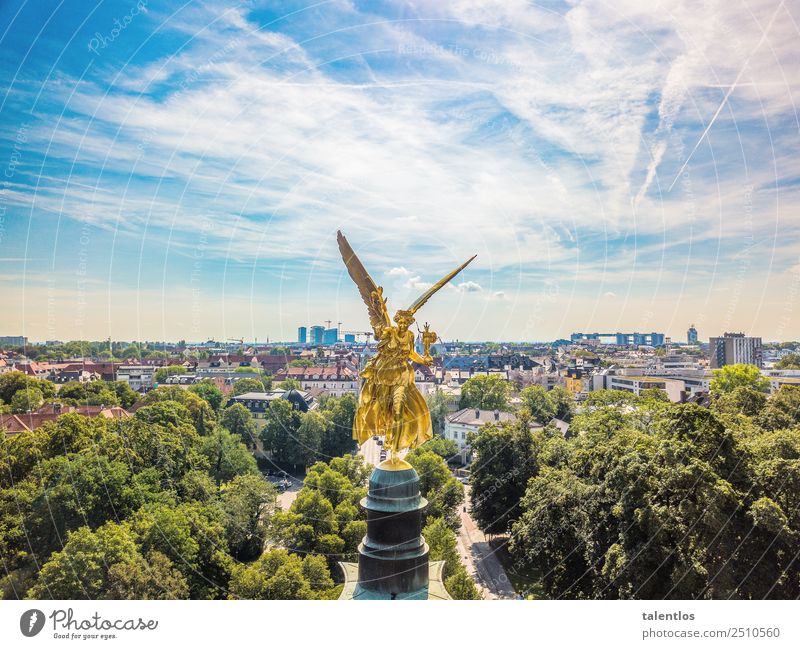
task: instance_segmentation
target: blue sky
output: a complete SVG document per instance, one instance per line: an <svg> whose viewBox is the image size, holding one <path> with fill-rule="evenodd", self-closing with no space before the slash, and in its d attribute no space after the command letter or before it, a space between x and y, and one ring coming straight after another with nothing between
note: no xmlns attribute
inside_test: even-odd
<svg viewBox="0 0 800 649"><path fill-rule="evenodd" d="M345 329L364 330L368 320L338 256L334 233L341 227L395 308L406 306L430 283L476 252L475 263L419 313L447 339L548 340L576 331L661 330L681 341L693 321L703 337L740 329L770 339L800 339L800 180L797 41L800 16L796 4L746 1L697 3L457 1L451 2L169 3L143 2L6 2L0 5L0 167L0 283L5 297L0 330L37 339L103 338L292 340L298 325L341 321Z"/></svg>

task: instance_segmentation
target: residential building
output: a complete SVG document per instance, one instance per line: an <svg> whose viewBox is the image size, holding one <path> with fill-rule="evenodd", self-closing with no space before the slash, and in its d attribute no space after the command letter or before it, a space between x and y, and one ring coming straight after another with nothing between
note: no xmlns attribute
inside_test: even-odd
<svg viewBox="0 0 800 649"><path fill-rule="evenodd" d="M48 421L52 421L64 414L72 413L90 417L101 417L109 419L125 419L131 416L127 411L118 406L88 405L74 406L57 403L48 403L34 412L0 415L0 431L4 431L8 435L35 430Z"/></svg>
<svg viewBox="0 0 800 649"><path fill-rule="evenodd" d="M340 397L346 394L358 394L360 387L358 373L352 368L341 362L334 366L288 367L276 373L273 379L275 383L288 379L293 379L299 382L301 389L306 391L320 389L327 391L331 396Z"/></svg>
<svg viewBox="0 0 800 649"><path fill-rule="evenodd" d="M470 432L477 432L484 424L491 423L512 422L516 420L516 415L510 412L495 410L485 410L473 408L464 408L452 414L445 417L445 422L443 436L454 441L458 446L461 456L462 462L467 463L470 454L470 450L467 438ZM541 424L535 422L531 424L531 428L543 428Z"/></svg>
<svg viewBox="0 0 800 649"><path fill-rule="evenodd" d="M266 414L272 402L279 399L289 401L292 405L294 409L305 412L316 407L316 400L312 395L304 391L292 390L280 390L280 389L267 392L251 392L232 397L228 404L239 403L245 406L250 412L253 418L258 419L262 419L266 418Z"/></svg>
<svg viewBox="0 0 800 649"><path fill-rule="evenodd" d="M657 389L665 391L671 402L678 403L685 399L685 385L682 380L673 378L636 375L614 374L607 374L603 375L596 375L594 381L594 389L621 390L631 392L640 397L642 390Z"/></svg>
<svg viewBox="0 0 800 649"><path fill-rule="evenodd" d="M154 385L154 377L157 367L149 365L123 365L118 368L117 373L117 380L126 382L135 392L145 392L151 389Z"/></svg>
<svg viewBox="0 0 800 649"><path fill-rule="evenodd" d="M730 333L726 332L720 337L711 337L709 343L709 355L710 367L714 369L733 364L751 364L761 368L763 365L762 338L746 336L742 333Z"/></svg>

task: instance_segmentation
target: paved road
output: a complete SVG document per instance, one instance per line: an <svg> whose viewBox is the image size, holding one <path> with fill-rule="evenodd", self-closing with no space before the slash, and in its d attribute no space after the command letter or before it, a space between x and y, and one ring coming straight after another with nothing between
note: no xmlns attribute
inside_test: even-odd
<svg viewBox="0 0 800 649"><path fill-rule="evenodd" d="M292 477L290 477L291 486L285 491L278 494L278 501L283 511L287 511L297 496L298 493L302 487L302 481Z"/></svg>
<svg viewBox="0 0 800 649"><path fill-rule="evenodd" d="M467 511L461 511L461 526L457 541L457 547L468 572L472 575L482 592L484 599L516 599L517 595L512 586L500 562L483 533L469 514L469 486L465 490L465 503L467 503Z"/></svg>

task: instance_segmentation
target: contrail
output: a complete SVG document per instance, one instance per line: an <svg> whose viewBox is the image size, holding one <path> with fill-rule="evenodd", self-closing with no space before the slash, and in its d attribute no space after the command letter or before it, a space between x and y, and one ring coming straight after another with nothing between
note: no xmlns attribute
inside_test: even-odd
<svg viewBox="0 0 800 649"><path fill-rule="evenodd" d="M715 113L687 158L680 168L675 178L672 182L667 191L671 191L680 176L701 143L708 133L710 129L726 104L730 96L737 86L740 79L750 60L766 39L767 35L779 12L783 7L785 0L781 0L776 10L762 34L762 38L747 58L744 63L733 83L729 88Z"/></svg>

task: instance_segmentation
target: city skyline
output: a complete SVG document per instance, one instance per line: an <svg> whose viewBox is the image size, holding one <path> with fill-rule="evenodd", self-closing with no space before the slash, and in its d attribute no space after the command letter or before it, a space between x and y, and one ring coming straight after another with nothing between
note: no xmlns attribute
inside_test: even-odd
<svg viewBox="0 0 800 649"><path fill-rule="evenodd" d="M0 7L2 73L7 89L1 96L0 284L5 297L0 332L37 339L199 340L237 338L293 341L298 325L340 320L356 331L368 326L339 258L334 233L342 229L397 309L465 257L479 255L457 283L419 313L420 323L434 320L444 340L551 341L575 331L660 331L680 341L693 322L702 340L732 330L772 340L800 339L800 293L798 124L792 96L800 89L792 65L797 7L771 3L718 7L678 3L671 8L554 3L545 7L503 2L482 9L470 3L397 5L293 5L280 11L259 3L185 7L174 11L144 3L39 11L25 3Z"/></svg>

